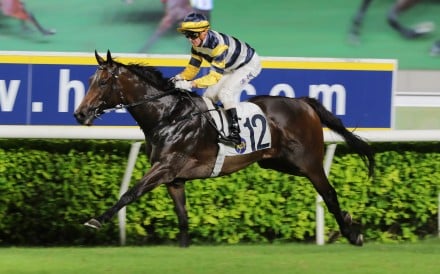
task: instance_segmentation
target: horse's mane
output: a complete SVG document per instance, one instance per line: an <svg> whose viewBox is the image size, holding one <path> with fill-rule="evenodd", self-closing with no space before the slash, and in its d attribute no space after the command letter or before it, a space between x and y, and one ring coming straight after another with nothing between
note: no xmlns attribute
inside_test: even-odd
<svg viewBox="0 0 440 274"><path fill-rule="evenodd" d="M112 61L116 64L125 68L136 75L141 79L149 83L159 89L165 91L174 88L172 84L169 79L164 77L161 71L159 71L156 67L143 65L136 63L124 64L114 61Z"/></svg>

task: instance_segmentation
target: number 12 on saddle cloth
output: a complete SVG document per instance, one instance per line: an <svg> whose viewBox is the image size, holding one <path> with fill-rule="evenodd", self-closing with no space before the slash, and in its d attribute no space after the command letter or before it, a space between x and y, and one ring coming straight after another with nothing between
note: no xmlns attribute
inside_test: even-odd
<svg viewBox="0 0 440 274"><path fill-rule="evenodd" d="M247 154L259 150L266 149L271 147L271 135L270 130L267 124L267 120L261 109L255 104L248 102L242 102L237 105L237 114L239 118L240 134L242 141L241 145L235 147L226 145L222 143L218 143L219 147L216 164L211 176L216 176L221 169L225 156L230 156ZM226 117L224 113L224 108L216 111L209 111L209 112L217 127L224 135L229 135L229 128ZM212 103L208 98L202 97L207 105L208 109L215 109Z"/></svg>
<svg viewBox="0 0 440 274"><path fill-rule="evenodd" d="M271 136L266 117L260 108L255 104L248 102L242 102L237 105L237 114L239 118L240 134L243 143L238 147L226 146L225 150L226 156L231 156L239 154L245 154L271 147ZM227 136L229 133L229 128L223 108L221 110L209 112L219 130ZM212 103L208 98L202 97L207 105L208 109L215 109Z"/></svg>

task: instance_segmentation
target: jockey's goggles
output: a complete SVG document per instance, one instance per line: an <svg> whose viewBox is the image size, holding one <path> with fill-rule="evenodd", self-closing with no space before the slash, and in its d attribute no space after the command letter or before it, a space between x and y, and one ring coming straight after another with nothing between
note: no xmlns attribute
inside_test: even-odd
<svg viewBox="0 0 440 274"><path fill-rule="evenodd" d="M199 32L185 31L182 33L184 34L186 38L188 38L192 40L194 40L198 38L199 38L200 34Z"/></svg>

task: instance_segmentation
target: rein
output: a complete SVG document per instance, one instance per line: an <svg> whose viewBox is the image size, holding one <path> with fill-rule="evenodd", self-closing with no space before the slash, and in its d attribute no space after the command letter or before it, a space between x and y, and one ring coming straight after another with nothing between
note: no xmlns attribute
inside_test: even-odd
<svg viewBox="0 0 440 274"><path fill-rule="evenodd" d="M215 124L215 123L210 117L205 114L210 111L212 111L208 109L207 111L203 112L197 105L191 97L188 91L187 90L183 90L191 102L194 106L199 112L200 113L193 113L191 116L191 117L199 114L203 116L208 122L217 132L219 135L220 136L224 138L225 137L223 133L219 130Z"/></svg>
<svg viewBox="0 0 440 274"><path fill-rule="evenodd" d="M133 107L152 101L156 100L163 97L168 96L176 92L176 90L174 89L170 89L161 94L156 95L151 97L146 98L143 100L135 102L128 104L119 104L114 107L105 109L104 108L103 113L107 113L113 111L121 109L127 109Z"/></svg>
<svg viewBox="0 0 440 274"><path fill-rule="evenodd" d="M122 103L115 106L115 107L103 109L101 113L107 113L121 109L126 109L134 107L152 101L156 100L163 97L168 96L176 92L176 89L169 89L163 93L153 96L144 99L139 101L127 104ZM198 115L202 115L215 130L220 137L225 137L223 133L218 129L214 122L206 113L215 109L211 110L203 111L198 107L187 90L181 90L187 97L193 105L198 111L198 112L183 116L178 119L173 120L176 121L180 121L191 118ZM115 72L111 72L110 78L119 78ZM101 115L98 114L94 114L97 118Z"/></svg>

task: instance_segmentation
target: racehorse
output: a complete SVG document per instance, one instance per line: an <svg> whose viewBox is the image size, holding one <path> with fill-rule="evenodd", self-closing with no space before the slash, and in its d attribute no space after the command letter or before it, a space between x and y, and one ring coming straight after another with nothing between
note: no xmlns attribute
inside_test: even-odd
<svg viewBox="0 0 440 274"><path fill-rule="evenodd" d="M398 18L401 13L409 9L417 4L421 0L396 0L395 2L389 10L386 17L388 24L402 36L406 38L411 39L417 38L425 35L433 31L433 27L431 23L421 23L414 27L408 27L399 22ZM360 30L362 26L364 17L372 1L373 0L362 0L361 4L358 9L352 21L349 33L349 38L351 42L355 43L359 43L360 37Z"/></svg>
<svg viewBox="0 0 440 274"><path fill-rule="evenodd" d="M173 84L154 67L137 64L123 64L113 59L109 50L105 60L95 51L95 56L99 66L90 79L90 84L86 95L74 113L76 120L83 125L92 125L95 118L114 109L125 108L136 121L145 135L147 155L152 168L110 208L101 215L86 222L86 226L99 228L122 208L160 185L165 185L173 201L178 219L180 246L187 247L190 241L188 233L188 216L185 205L185 181L210 177L215 164L219 147L217 142L218 132L209 121L207 113L209 110L202 97L195 93L176 90ZM238 171L255 162L261 167L308 178L321 196L329 210L337 221L341 233L351 244L359 246L363 245L363 237L358 225L354 223L349 213L341 210L335 190L328 181L323 168L324 145L322 124L342 136L348 145L358 153L367 165L370 177L374 170L374 155L369 145L362 139L346 129L342 122L315 99L306 97L298 98L290 98L278 96L255 96L248 101L260 106L266 117L272 143L270 147L247 154L225 158L219 177Z"/></svg>
<svg viewBox="0 0 440 274"><path fill-rule="evenodd" d="M20 20L22 24L23 30L28 28L26 24L27 22L33 25L44 35L52 35L56 33L56 31L52 29L47 29L42 26L37 20L33 14L27 10L22 2L18 0L0 0L0 7L4 15L16 18Z"/></svg>

